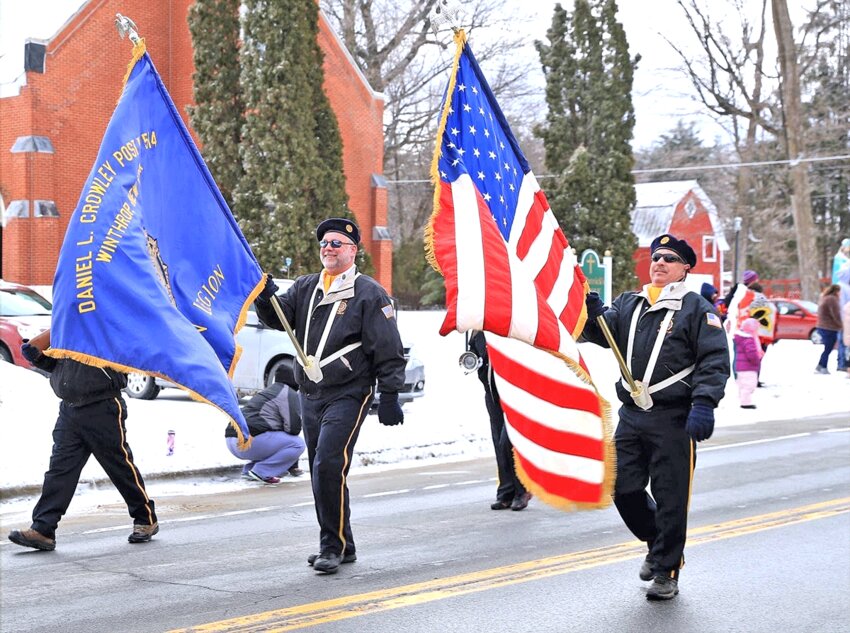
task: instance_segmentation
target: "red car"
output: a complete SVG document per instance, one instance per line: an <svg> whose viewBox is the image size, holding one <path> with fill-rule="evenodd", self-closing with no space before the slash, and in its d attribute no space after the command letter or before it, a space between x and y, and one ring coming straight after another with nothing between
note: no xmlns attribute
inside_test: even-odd
<svg viewBox="0 0 850 633"><path fill-rule="evenodd" d="M775 304L777 310L774 340L785 339L808 339L815 343L820 343L820 338L817 332L817 304L810 301L782 298L771 298L770 301Z"/></svg>
<svg viewBox="0 0 850 633"><path fill-rule="evenodd" d="M0 280L0 362L8 362L27 368L33 368L19 351L24 339L30 339L50 327L52 307L50 302L29 287Z"/></svg>

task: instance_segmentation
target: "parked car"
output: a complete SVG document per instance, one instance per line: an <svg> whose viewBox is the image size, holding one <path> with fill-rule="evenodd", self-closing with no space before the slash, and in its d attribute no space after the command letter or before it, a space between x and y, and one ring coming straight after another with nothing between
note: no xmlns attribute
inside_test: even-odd
<svg viewBox="0 0 850 633"><path fill-rule="evenodd" d="M52 307L50 302L30 287L0 280L0 360L31 369L32 365L20 354L20 348L24 340L31 339L50 327Z"/></svg>
<svg viewBox="0 0 850 633"><path fill-rule="evenodd" d="M820 344L820 337L817 331L817 304L810 301L784 298L771 298L770 301L776 305L777 310L774 340L787 339L808 339L817 344Z"/></svg>
<svg viewBox="0 0 850 633"><path fill-rule="evenodd" d="M243 349L232 379L233 384L240 396L256 392L273 383L278 368L283 365L291 365L294 361L296 354L293 344L286 332L267 327L260 322L252 304L247 314L245 324L237 335L236 341ZM411 354L411 348L406 345L404 351L406 362L404 391L399 394L399 403L408 403L424 395L425 376L423 363ZM176 386L167 381L138 373L130 373L128 377L128 385L125 391L131 397L151 400L156 398L162 388ZM282 292L294 282L290 279L275 279L276 283ZM373 409L378 405L376 397Z"/></svg>

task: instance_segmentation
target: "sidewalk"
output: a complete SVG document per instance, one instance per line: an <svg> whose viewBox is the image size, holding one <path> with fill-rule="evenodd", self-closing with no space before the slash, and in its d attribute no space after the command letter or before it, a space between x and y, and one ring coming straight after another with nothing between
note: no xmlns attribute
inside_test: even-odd
<svg viewBox="0 0 850 633"><path fill-rule="evenodd" d="M353 470L493 456L493 451L482 388L475 373L465 376L458 366L458 357L463 350L463 335L455 333L443 338L437 334L444 312L401 312L398 322L405 340L413 343L413 353L425 363L427 395L405 406L405 423L399 427L382 427L374 414L365 421L355 451ZM137 464L146 480L237 472L241 462L227 451L223 436L227 418L209 405L193 402L178 389L164 389L155 401L128 399L127 436ZM762 378L767 387L756 391L757 410L743 410L738 407L736 386L731 380L716 415L718 428L768 420L802 418L828 413L846 412L850 418L850 380L841 374L817 375L813 372L821 349L807 341L782 341L772 347L765 356ZM59 404L46 379L34 372L0 362L0 469L0 495L5 499L16 495L38 493L49 461L52 443L52 430ZM618 404L613 390L618 370L612 352L589 344L580 345L598 389L611 402L615 418ZM90 459L82 474L81 482L106 482L106 475L94 459ZM165 453L168 430L175 431L175 451L171 457Z"/></svg>

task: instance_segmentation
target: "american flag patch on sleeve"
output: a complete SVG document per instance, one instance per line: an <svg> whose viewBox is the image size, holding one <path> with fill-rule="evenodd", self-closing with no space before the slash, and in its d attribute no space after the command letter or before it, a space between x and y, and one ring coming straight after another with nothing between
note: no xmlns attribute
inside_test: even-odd
<svg viewBox="0 0 850 633"><path fill-rule="evenodd" d="M394 316L394 310L392 305L391 304L383 307L381 309L387 319L393 318Z"/></svg>
<svg viewBox="0 0 850 633"><path fill-rule="evenodd" d="M720 318L715 314L711 312L706 313L707 324L714 327L721 328L722 326Z"/></svg>

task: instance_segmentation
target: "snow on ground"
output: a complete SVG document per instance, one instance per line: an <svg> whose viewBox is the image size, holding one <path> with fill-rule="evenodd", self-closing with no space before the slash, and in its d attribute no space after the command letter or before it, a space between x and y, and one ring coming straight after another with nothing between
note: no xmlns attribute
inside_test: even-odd
<svg viewBox="0 0 850 633"><path fill-rule="evenodd" d="M438 333L444 311L402 312L398 319L404 340L413 344L413 353L425 363L426 379L425 396L404 407L405 421L401 427L382 427L371 414L364 425L355 452L354 470L392 467L413 461L445 461L493 455L482 387L475 374L464 375L457 360L464 348L464 336L456 332L441 338ZM207 476L189 485L192 490L213 477L203 471L242 464L227 451L223 437L226 420L222 413L208 405L192 401L178 389L164 389L154 401L128 400L127 436L139 468L149 482L160 476L202 474ZM756 410L740 410L734 381L728 382L727 393L716 414L718 427L781 419L799 419L815 415L842 412L850 414L850 381L845 374L818 375L813 372L822 348L807 341L781 341L770 348L764 359L762 379L767 386L755 393ZM26 488L39 487L48 464L59 401L51 392L47 379L35 372L0 362L0 490L4 497ZM611 351L589 344L579 345L599 391L612 405L615 416L618 405L613 391L618 369ZM105 474L93 458L82 471L82 488L105 479ZM167 431L175 430L175 450L173 456L166 456ZM829 361L834 371L835 354Z"/></svg>

